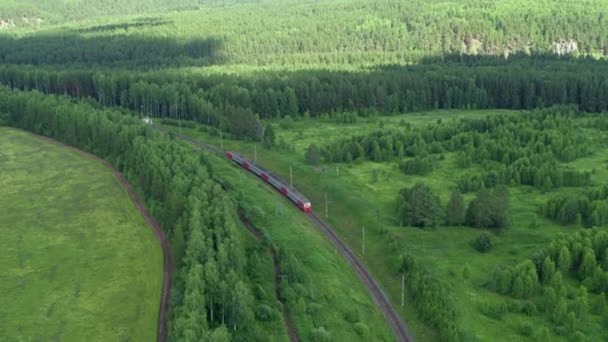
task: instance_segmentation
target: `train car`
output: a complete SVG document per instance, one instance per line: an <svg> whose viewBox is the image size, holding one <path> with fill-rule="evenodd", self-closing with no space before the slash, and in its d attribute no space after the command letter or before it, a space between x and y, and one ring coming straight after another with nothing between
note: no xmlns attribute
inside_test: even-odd
<svg viewBox="0 0 608 342"><path fill-rule="evenodd" d="M225 156L239 165L255 174L270 184L286 197L298 206L302 210L308 213L312 212L312 207L309 200L279 178L254 163L251 162L236 152L226 152Z"/></svg>

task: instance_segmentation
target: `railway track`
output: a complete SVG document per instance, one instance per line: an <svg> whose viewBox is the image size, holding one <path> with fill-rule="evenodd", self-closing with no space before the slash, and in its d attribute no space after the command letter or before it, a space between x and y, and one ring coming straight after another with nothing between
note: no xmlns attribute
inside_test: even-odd
<svg viewBox="0 0 608 342"><path fill-rule="evenodd" d="M319 216L314 213L307 214L307 216L311 222L321 230L340 252L345 259L353 268L358 276L371 294L376 305L387 321L393 331L397 341L404 342L414 341L405 324L395 309L390 302L387 296L369 271L365 266L346 244L338 237L328 224L323 221ZM224 152L216 147L182 134L173 132L175 136L194 145L199 148L203 148L209 150L219 156L224 158ZM161 130L167 132L166 128L156 127Z"/></svg>

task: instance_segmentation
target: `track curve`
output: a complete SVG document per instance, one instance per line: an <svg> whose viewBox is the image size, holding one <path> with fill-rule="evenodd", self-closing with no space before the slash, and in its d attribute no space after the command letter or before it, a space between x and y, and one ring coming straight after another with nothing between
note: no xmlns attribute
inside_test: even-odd
<svg viewBox="0 0 608 342"><path fill-rule="evenodd" d="M367 268L352 251L335 233L330 226L314 213L306 214L310 221L320 229L341 253L346 260L353 268L358 276L371 294L375 304L382 313L393 331L398 341L403 342L408 342L413 341L413 337L411 336L407 327L395 309L390 302L387 296ZM204 148L222 157L224 156L224 152L216 147L180 133L171 132L177 137L194 145L199 148ZM167 129L156 126L160 130L167 132Z"/></svg>
<svg viewBox="0 0 608 342"><path fill-rule="evenodd" d="M143 203L133 188L128 182L122 173L117 170L109 163L103 159L90 153L68 145L50 138L32 133L34 135L46 141L69 149L83 156L96 161L102 164L112 173L127 192L131 200L143 217L147 225L152 229L162 248L164 261L163 284L158 319L157 342L165 342L167 339L167 326L170 290L171 289L172 275L174 271L170 245L163 231L143 204Z"/></svg>

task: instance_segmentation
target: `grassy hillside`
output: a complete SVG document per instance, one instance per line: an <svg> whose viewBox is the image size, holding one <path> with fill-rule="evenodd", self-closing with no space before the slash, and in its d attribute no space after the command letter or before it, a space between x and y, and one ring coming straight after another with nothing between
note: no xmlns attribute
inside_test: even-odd
<svg viewBox="0 0 608 342"><path fill-rule="evenodd" d="M2 175L0 182L0 224L2 255L0 259L0 289L3 299L0 308L0 340L10 341L29 340L85 340L93 337L97 340L126 340L149 341L155 340L162 283L163 269L162 251L156 238L119 183L105 167L62 147L49 143L22 131L0 127L0 168Z"/></svg>

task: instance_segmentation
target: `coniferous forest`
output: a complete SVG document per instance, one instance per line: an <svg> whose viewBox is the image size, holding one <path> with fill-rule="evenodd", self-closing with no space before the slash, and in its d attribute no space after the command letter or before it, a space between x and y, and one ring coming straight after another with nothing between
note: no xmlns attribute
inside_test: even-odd
<svg viewBox="0 0 608 342"><path fill-rule="evenodd" d="M598 341L608 339L608 115L608 7L604 1L444 0L380 1L354 0L242 0L26 1L0 0L0 124L42 135L96 155L125 175L170 242L174 269L168 307L168 341L282 341L395 340L391 326L365 284L330 240L296 208L283 209L284 199L229 162L191 144L193 139L242 154L283 179L309 199L314 211L353 252L380 287L415 341ZM35 333L0 330L0 339L37 339ZM0 317L16 315L0 310Z"/></svg>

